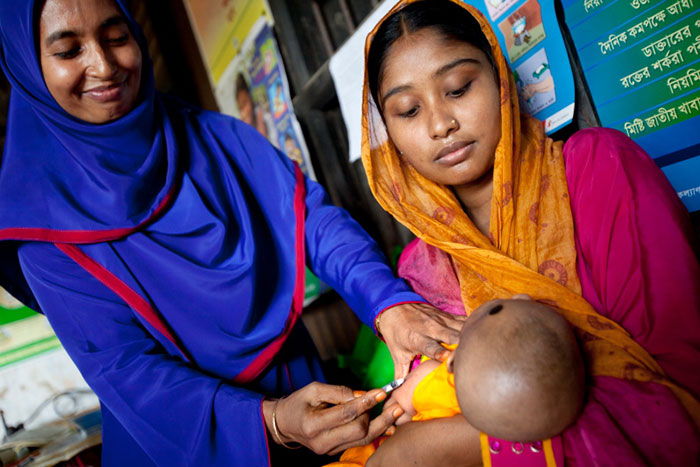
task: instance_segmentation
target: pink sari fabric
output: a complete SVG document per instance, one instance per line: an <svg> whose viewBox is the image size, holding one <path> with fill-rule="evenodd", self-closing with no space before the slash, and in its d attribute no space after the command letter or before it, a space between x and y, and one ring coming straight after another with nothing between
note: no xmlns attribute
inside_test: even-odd
<svg viewBox="0 0 700 467"><path fill-rule="evenodd" d="M700 395L700 269L692 245L692 234L685 209L661 171L642 149L621 133L606 129L587 129L573 135L563 149L576 234L577 270L582 286L582 295L598 312L622 325L657 361L672 379L696 396ZM700 435L687 413L669 389L657 383L626 380L609 377L594 377L589 383L586 405L578 421L562 434L567 465L696 465L700 456ZM446 312L465 314L453 263L447 254L419 240L414 240L404 251L399 262L399 275L432 304Z"/></svg>

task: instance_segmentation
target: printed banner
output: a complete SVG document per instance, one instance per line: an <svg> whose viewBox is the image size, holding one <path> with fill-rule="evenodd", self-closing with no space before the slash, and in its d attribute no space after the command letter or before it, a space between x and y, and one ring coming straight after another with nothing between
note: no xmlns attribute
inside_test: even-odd
<svg viewBox="0 0 700 467"><path fill-rule="evenodd" d="M0 288L0 368L49 351L61 347L60 343L49 325L45 316L37 313L23 305L2 288Z"/></svg>
<svg viewBox="0 0 700 467"><path fill-rule="evenodd" d="M293 110L288 83L277 44L272 31L272 17L265 0L185 0L192 25L205 61L220 111L238 118L253 126L275 146L297 162L304 173L315 179L302 131Z"/></svg>
<svg viewBox="0 0 700 467"><path fill-rule="evenodd" d="M700 131L700 51L700 11L695 4L698 0L563 0L564 11L601 124L624 132L644 148L656 161L667 176L690 211L700 210Z"/></svg>

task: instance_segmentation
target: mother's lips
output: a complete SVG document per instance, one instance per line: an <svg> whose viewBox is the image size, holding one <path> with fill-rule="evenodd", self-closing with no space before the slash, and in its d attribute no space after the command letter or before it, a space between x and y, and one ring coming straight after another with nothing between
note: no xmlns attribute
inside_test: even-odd
<svg viewBox="0 0 700 467"><path fill-rule="evenodd" d="M439 152L434 160L438 161L443 158L470 145L472 143L465 141L459 141L449 145L444 148Z"/></svg>

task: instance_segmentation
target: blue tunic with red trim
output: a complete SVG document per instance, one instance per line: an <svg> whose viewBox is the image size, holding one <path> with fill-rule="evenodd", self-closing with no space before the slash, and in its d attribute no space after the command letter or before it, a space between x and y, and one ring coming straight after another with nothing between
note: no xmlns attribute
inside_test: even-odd
<svg viewBox="0 0 700 467"><path fill-rule="evenodd" d="M100 399L103 407L103 460L105 465L266 465L269 461L266 430L261 410L262 397L288 393L322 376L306 333L298 324L303 298L305 264L336 290L368 326L382 309L402 302L423 300L394 276L374 242L344 211L330 204L321 186L303 177L297 167L249 126L229 117L197 109L154 92L150 64L145 52L141 102L128 115L105 125L91 125L71 117L56 104L44 85L34 48L33 1L5 0L0 4L1 65L12 85L7 137L0 172L0 278L4 286L45 313L64 346ZM137 26L125 11L130 26L145 51Z"/></svg>

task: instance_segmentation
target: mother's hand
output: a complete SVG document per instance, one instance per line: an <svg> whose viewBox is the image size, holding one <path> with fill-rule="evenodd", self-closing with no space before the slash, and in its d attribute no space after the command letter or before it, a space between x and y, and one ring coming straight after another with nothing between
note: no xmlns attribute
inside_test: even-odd
<svg viewBox="0 0 700 467"><path fill-rule="evenodd" d="M439 361L443 361L449 353L440 343L457 344L466 316L453 315L426 304L416 303L408 303L389 308L380 315L380 331L394 360L395 378L401 378L407 375L413 358L417 355L424 355Z"/></svg>
<svg viewBox="0 0 700 467"><path fill-rule="evenodd" d="M379 389L366 392L354 392L347 387L330 385L314 382L280 400L263 402L263 412L268 429L276 442L281 441L285 443L296 442L302 444L318 454L336 454L350 447L367 444L386 431L403 412L396 404L386 407L382 413L371 421L367 412L386 398L386 393ZM277 433L274 433L272 417L273 409L276 416Z"/></svg>

